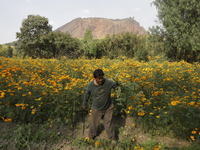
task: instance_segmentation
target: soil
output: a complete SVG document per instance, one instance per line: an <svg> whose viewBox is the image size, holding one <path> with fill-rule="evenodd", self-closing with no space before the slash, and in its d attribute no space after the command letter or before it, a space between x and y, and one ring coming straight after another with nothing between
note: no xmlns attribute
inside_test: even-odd
<svg viewBox="0 0 200 150"><path fill-rule="evenodd" d="M114 122L116 131L120 131L118 130L121 129L121 132L116 132L117 137L119 142L123 140L124 139L124 135L126 135L134 138L136 134L138 136L136 137L137 143L143 143L146 141L150 140L154 140L158 143L165 143L167 147L171 148L172 147L177 147L181 148L183 146L189 146L190 144L189 142L183 139L174 138L166 136L162 137L163 136L152 136L148 133L144 133L140 127L136 125L134 128L132 124L134 123L134 122L132 117L118 118L120 117L114 117ZM80 148L78 146L74 146L72 145L73 141L73 139L78 138L76 137L84 138L88 136L89 126L90 117L88 115L85 120L85 124L84 135L83 132L83 124L82 122L78 123L76 127L73 131L68 129L64 126L63 127L55 126L54 128L58 134L59 140L51 140L41 142L38 144L33 144L31 148L31 150L76 150ZM3 122L1 119L0 124L0 150L15 150L14 146L15 142L13 141L4 140L1 138L4 133L5 135L5 132L14 132L11 129L17 126L17 123L15 123ZM95 139L108 139L103 126L103 122L101 121L99 126L99 130L98 135ZM71 138L66 138L66 137L70 137Z"/></svg>

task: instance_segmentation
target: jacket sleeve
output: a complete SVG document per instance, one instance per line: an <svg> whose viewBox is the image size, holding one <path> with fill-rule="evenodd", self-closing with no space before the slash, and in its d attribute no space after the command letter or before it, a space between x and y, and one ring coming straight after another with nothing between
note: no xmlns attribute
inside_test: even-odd
<svg viewBox="0 0 200 150"><path fill-rule="evenodd" d="M88 86L84 94L84 98L82 106L85 107L87 107L88 100L91 94L91 91L89 85Z"/></svg>

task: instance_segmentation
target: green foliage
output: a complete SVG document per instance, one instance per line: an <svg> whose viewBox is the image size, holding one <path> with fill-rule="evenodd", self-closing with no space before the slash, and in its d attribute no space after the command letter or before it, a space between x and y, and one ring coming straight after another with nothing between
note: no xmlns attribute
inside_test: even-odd
<svg viewBox="0 0 200 150"><path fill-rule="evenodd" d="M46 56L50 57L59 58L63 56L65 56L69 58L79 58L77 57L81 55L80 53L81 53L79 49L81 44L79 40L76 38L70 37L72 36L68 33L65 33L58 31L54 32L50 32L46 35L41 36L40 41L41 39L41 43L45 45L46 51L49 53Z"/></svg>
<svg viewBox="0 0 200 150"><path fill-rule="evenodd" d="M25 57L27 55L30 56L42 58L42 56L44 52L44 44L41 43L40 38L43 35L45 35L52 31L52 29L51 25L49 25L48 19L39 15L28 15L27 19L24 19L22 22L22 27L20 28L20 32L17 32L16 35L17 39L18 37L19 48L24 54Z"/></svg>
<svg viewBox="0 0 200 150"><path fill-rule="evenodd" d="M20 124L15 128L14 129L14 134L11 139L15 141L16 141L15 146L16 149L20 149L27 148L30 150L33 145L47 139L51 136L53 137L53 131L49 132L48 133L49 123L43 124L45 125L40 125L32 124L28 123L30 124L24 124L20 125Z"/></svg>
<svg viewBox="0 0 200 150"><path fill-rule="evenodd" d="M152 3L155 5L158 10L158 18L163 27L158 28L161 29L164 33L164 48L169 58L176 59L174 60L180 59L184 59L184 60L189 62L194 61L197 56L197 52L200 48L200 29L199 31L200 23L200 4L198 0L190 0L192 1L184 0L180 0L182 1L176 0L156 0Z"/></svg>
<svg viewBox="0 0 200 150"><path fill-rule="evenodd" d="M157 26L155 27L149 28L149 31L147 36L146 49L148 52L148 56L153 57L157 56L162 53L165 53L164 48L164 33L163 33L164 31L160 28Z"/></svg>
<svg viewBox="0 0 200 150"><path fill-rule="evenodd" d="M8 45L7 52L7 56L11 58L13 55L13 49L9 46Z"/></svg>
<svg viewBox="0 0 200 150"><path fill-rule="evenodd" d="M96 44L94 40L92 38L92 33L91 29L87 29L84 35L83 41L84 45L83 44L84 53L87 57L92 58L90 57L95 57L95 59L97 54L96 51Z"/></svg>

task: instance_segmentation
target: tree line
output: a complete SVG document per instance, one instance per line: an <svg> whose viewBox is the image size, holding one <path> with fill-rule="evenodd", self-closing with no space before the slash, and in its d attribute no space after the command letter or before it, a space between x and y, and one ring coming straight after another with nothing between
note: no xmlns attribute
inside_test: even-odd
<svg viewBox="0 0 200 150"><path fill-rule="evenodd" d="M183 60L190 62L197 61L199 60L200 46L200 3L196 0L180 0L182 1L174 0L156 0L151 3L158 9L158 20L160 25L149 28L147 35L140 35L136 33L126 32L118 34L108 35L102 39L93 39L91 29L87 29L83 39L74 38L68 33L64 33L59 31L53 32L52 27L49 23L47 18L37 15L28 15L28 17L22 21L22 27L20 28L20 32L16 33L17 40L14 44L18 55L25 57L27 56L35 58L60 58L64 56L68 58L75 59L83 56L90 59L93 58L98 58L107 57L111 59L118 58L125 55L128 58L135 58L139 60L148 61L149 56L153 57L163 54L169 59L174 61Z"/></svg>

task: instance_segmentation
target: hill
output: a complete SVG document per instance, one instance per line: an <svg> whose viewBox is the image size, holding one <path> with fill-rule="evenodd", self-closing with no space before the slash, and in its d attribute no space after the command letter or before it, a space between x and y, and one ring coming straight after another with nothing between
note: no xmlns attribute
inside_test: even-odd
<svg viewBox="0 0 200 150"><path fill-rule="evenodd" d="M55 30L56 31L67 32L71 34L73 36L71 37L83 38L85 33L86 29L91 29L93 38L104 38L107 34L112 35L113 33L117 34L123 32L127 32L127 31L140 34L143 35L147 33L145 29L142 27L140 25L137 21L134 20L134 18L118 19L114 19L96 18L77 18Z"/></svg>

